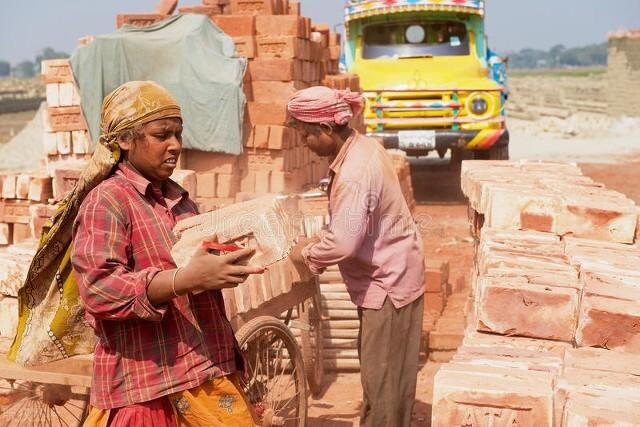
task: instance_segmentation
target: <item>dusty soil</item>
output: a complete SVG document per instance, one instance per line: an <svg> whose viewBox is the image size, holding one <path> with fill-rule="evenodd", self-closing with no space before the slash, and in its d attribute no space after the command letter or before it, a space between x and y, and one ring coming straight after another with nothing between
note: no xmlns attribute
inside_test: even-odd
<svg viewBox="0 0 640 427"><path fill-rule="evenodd" d="M27 111L25 112L0 114L0 144L3 144L7 142L12 138L34 117L36 111Z"/></svg>

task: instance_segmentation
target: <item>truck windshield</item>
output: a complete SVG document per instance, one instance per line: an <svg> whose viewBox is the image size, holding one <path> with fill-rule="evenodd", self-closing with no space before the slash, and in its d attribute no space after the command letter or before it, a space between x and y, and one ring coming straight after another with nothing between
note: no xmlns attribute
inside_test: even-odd
<svg viewBox="0 0 640 427"><path fill-rule="evenodd" d="M363 45L362 58L367 59L392 58L407 58L441 56L460 56L469 54L468 34L464 23L452 21L414 21L410 22L399 22L374 24L366 26L363 33Z"/></svg>

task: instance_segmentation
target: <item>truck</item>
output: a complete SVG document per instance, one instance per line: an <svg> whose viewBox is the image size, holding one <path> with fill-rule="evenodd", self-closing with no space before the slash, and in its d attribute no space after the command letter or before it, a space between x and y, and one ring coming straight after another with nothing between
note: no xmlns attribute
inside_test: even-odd
<svg viewBox="0 0 640 427"><path fill-rule="evenodd" d="M364 119L367 134L382 141L386 148L401 149L410 156L424 156L435 150L442 159L450 151L451 160L454 164L465 158L503 160L509 157L509 133L506 127L504 106L508 96L506 85L506 62L488 48L484 22L486 4L479 0L347 0L345 7L345 40L343 52L343 66L347 72L357 74L366 103Z"/></svg>

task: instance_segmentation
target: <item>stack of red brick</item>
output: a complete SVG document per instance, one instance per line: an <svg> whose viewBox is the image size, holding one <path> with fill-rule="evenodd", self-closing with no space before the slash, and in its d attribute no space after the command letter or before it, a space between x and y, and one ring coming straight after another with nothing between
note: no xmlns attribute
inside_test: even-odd
<svg viewBox="0 0 640 427"><path fill-rule="evenodd" d="M44 117L43 149L45 155L41 170L35 171L7 172L0 175L1 194L0 209L0 245L9 245L39 238L44 222L55 213L54 203L62 199L73 187L79 178L80 172L93 150L84 119L80 109L80 101L69 63L66 59L42 61L42 79L46 86L47 108Z"/></svg>
<svg viewBox="0 0 640 427"><path fill-rule="evenodd" d="M42 80L46 87L47 113L45 117L45 132L43 136L43 142L46 159L47 170L52 177L55 166L75 163L82 165L85 160L90 157L93 150L91 141L88 135L86 123L80 108L80 97L72 73L68 59L57 59L42 61Z"/></svg>
<svg viewBox="0 0 640 427"><path fill-rule="evenodd" d="M297 191L308 185L316 184L326 173L328 165L327 160L316 156L304 146L299 134L286 126L286 101L297 91L314 85L325 84L332 87L359 90L359 81L354 75L337 75L340 50L340 37L325 25L313 25L309 18L300 16L300 2L281 0L244 0L218 1L206 0L204 5L183 7L178 12L204 14L235 41L238 56L246 57L249 62L244 84L247 106L245 121L244 153L240 157L186 150L181 167L196 172L196 199L204 212L261 194ZM161 14L138 14L134 15L119 15L118 24L148 25L166 17Z"/></svg>
<svg viewBox="0 0 640 427"><path fill-rule="evenodd" d="M544 163L472 163L463 165L463 188L474 211L472 229L477 240L470 309L467 314L468 326L462 346L453 357L436 375L433 406L433 425L486 424L558 426L589 425L631 425L639 419L640 386L637 357L640 352L640 276L636 267L640 261L640 247L616 242L632 240L637 219L630 214L633 203L584 177L576 166ZM576 235L607 240L597 240L559 235L558 230Z"/></svg>
<svg viewBox="0 0 640 427"><path fill-rule="evenodd" d="M400 184L402 192L412 214L414 213L416 205L412 184L410 166L405 152L401 150L387 150L392 159Z"/></svg>

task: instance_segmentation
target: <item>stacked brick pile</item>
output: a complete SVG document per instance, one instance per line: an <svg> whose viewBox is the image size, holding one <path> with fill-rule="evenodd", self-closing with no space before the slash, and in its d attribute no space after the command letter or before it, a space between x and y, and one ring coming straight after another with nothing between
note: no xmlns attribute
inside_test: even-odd
<svg viewBox="0 0 640 427"><path fill-rule="evenodd" d="M637 357L640 351L640 275L636 267L640 258L640 248L619 241L632 243L637 218L627 213L632 202L583 176L577 166L561 164L517 162L490 163L464 162L461 181L473 213L472 231L477 240L471 306L467 313L468 325L462 345L449 363L443 366L435 378L432 425L525 425L548 426L601 425L634 425L640 418L638 403L640 399ZM507 212L515 216L509 222Z"/></svg>
<svg viewBox="0 0 640 427"><path fill-rule="evenodd" d="M633 30L623 30L608 34L608 45L607 92L608 110L609 114L615 116L640 116L640 29Z"/></svg>
<svg viewBox="0 0 640 427"><path fill-rule="evenodd" d="M413 214L415 210L416 204L412 185L410 165L405 152L401 150L387 150L392 159L396 173L398 177L403 195L409 208Z"/></svg>
<svg viewBox="0 0 640 427"><path fill-rule="evenodd" d="M340 51L339 35L330 31L327 25L313 25L309 18L300 16L300 2L276 0L238 0L224 1L206 0L204 5L181 7L178 12L204 14L235 41L238 56L246 57L249 62L244 87L247 103L244 144L245 152L240 156L230 156L186 150L180 167L195 171L197 181L195 194L202 211L208 211L241 200L246 200L261 194L297 191L306 186L315 184L326 175L328 164L326 159L318 157L305 147L298 133L286 127L286 101L298 90L320 84L359 91L359 80L354 75L338 75L338 62ZM162 14L130 14L118 16L118 25L129 24L140 26L149 25L167 17Z"/></svg>

